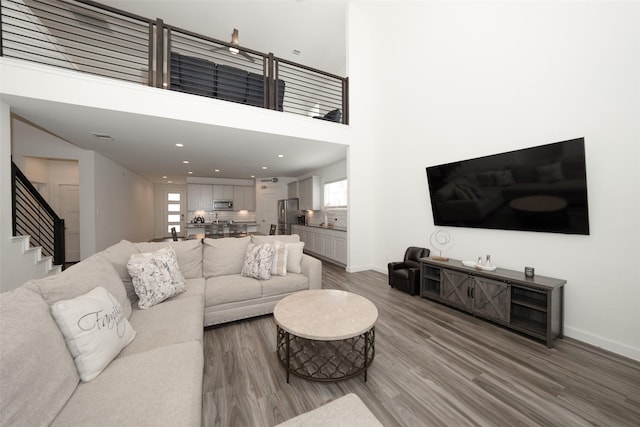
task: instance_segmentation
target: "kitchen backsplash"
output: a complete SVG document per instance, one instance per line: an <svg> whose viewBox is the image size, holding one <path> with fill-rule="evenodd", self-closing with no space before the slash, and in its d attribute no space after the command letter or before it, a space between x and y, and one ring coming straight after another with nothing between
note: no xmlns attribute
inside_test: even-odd
<svg viewBox="0 0 640 427"><path fill-rule="evenodd" d="M324 211L306 211L306 220L308 225L318 226L326 221L333 224L333 226L343 228L347 228L347 209L340 209L330 210L332 209Z"/></svg>
<svg viewBox="0 0 640 427"><path fill-rule="evenodd" d="M255 211L221 211L215 212L209 211L210 212L196 211L188 211L187 218L188 222L193 222L194 217L198 216L202 216L205 218L205 222L209 223L212 222L216 219L216 212L217 214L217 219L220 221L249 222L256 222L256 215Z"/></svg>

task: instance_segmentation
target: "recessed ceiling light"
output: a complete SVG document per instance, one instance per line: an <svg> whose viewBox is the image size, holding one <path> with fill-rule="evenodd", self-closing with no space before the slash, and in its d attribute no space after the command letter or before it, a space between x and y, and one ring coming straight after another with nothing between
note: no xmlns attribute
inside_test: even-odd
<svg viewBox="0 0 640 427"><path fill-rule="evenodd" d="M280 158L284 158L284 154L278 154L277 157Z"/></svg>
<svg viewBox="0 0 640 427"><path fill-rule="evenodd" d="M171 179L170 181L169 179L168 183L172 183Z"/></svg>
<svg viewBox="0 0 640 427"><path fill-rule="evenodd" d="M167 176L162 176L163 179L167 179Z"/></svg>
<svg viewBox="0 0 640 427"><path fill-rule="evenodd" d="M255 178L255 175L252 175L249 177L254 178Z"/></svg>
<svg viewBox="0 0 640 427"><path fill-rule="evenodd" d="M217 173L221 171L219 169L215 169L215 170L213 171Z"/></svg>
<svg viewBox="0 0 640 427"><path fill-rule="evenodd" d="M180 143L176 143L175 146L178 147L184 147L184 144Z"/></svg>
<svg viewBox="0 0 640 427"><path fill-rule="evenodd" d="M262 166L261 168L262 170L266 170L269 169L265 166Z"/></svg>
<svg viewBox="0 0 640 427"><path fill-rule="evenodd" d="M191 171L189 171L188 174L190 174L190 175L194 173Z"/></svg>
<svg viewBox="0 0 640 427"><path fill-rule="evenodd" d="M181 161L185 164L189 164L189 162L190 161L186 160Z"/></svg>

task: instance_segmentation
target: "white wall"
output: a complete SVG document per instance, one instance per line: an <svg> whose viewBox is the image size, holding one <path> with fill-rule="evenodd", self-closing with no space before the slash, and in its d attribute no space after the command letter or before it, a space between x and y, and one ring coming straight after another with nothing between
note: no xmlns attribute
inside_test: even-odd
<svg viewBox="0 0 640 427"><path fill-rule="evenodd" d="M479 255L491 254L495 265L520 270L526 265L535 266L537 274L566 279L565 334L640 360L640 293L635 265L640 255L639 151L640 83L640 4L599 2L427 2L371 2L350 4L348 21L351 125L353 133L365 132L360 126L370 126L367 143L373 154L367 155L362 143L353 140L350 150L350 255L370 251L372 267L384 272L387 261L398 260L408 245L429 246L429 236L434 230L425 173L425 166L585 136L586 148L591 236L573 236L560 234L447 228L456 242L450 257L475 260ZM372 219L364 220L375 233L371 238L352 233L366 211ZM390 197L399 204L397 209L366 209L389 201ZM375 192L360 194L361 175ZM370 120L359 122L358 111L371 111ZM384 53L384 62L373 58L371 48ZM362 80L376 82L369 87L357 85ZM366 170L370 161L374 173Z"/></svg>
<svg viewBox="0 0 640 427"><path fill-rule="evenodd" d="M11 270L9 267L10 261L10 236L12 236L12 214L11 183L11 127L10 106L0 101L0 289L5 289L6 284L14 282L10 276Z"/></svg>
<svg viewBox="0 0 640 427"><path fill-rule="evenodd" d="M154 237L154 191L152 183L101 155L96 152L94 165L95 181L95 196L96 251L100 251L124 239L136 242L147 241Z"/></svg>

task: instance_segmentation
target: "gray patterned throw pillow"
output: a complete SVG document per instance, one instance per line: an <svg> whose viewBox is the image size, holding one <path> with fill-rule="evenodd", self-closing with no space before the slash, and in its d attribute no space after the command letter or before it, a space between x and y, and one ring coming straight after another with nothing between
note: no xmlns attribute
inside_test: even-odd
<svg viewBox="0 0 640 427"><path fill-rule="evenodd" d="M241 273L243 276L255 278L259 280L266 280L270 279L273 260L276 250L275 244L265 243L258 245L249 242L245 257L245 261Z"/></svg>
<svg viewBox="0 0 640 427"><path fill-rule="evenodd" d="M186 286L185 279L178 267L175 250L171 247L165 247L154 252L137 254L132 254L127 264L127 268L132 280L135 291L139 298L138 304L140 309L146 309L155 305L169 298L186 291Z"/></svg>

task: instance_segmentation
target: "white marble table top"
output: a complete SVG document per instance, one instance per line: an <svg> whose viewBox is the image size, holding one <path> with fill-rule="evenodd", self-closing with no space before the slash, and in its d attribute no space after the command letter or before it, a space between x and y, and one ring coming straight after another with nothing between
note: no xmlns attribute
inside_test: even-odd
<svg viewBox="0 0 640 427"><path fill-rule="evenodd" d="M378 311L374 304L364 297L345 291L329 289L315 289L311 290L301 291L286 297L277 303L274 309L274 319L279 326L286 331L296 336L308 339L326 341L345 339L357 336L367 331L373 327L378 317Z"/></svg>

